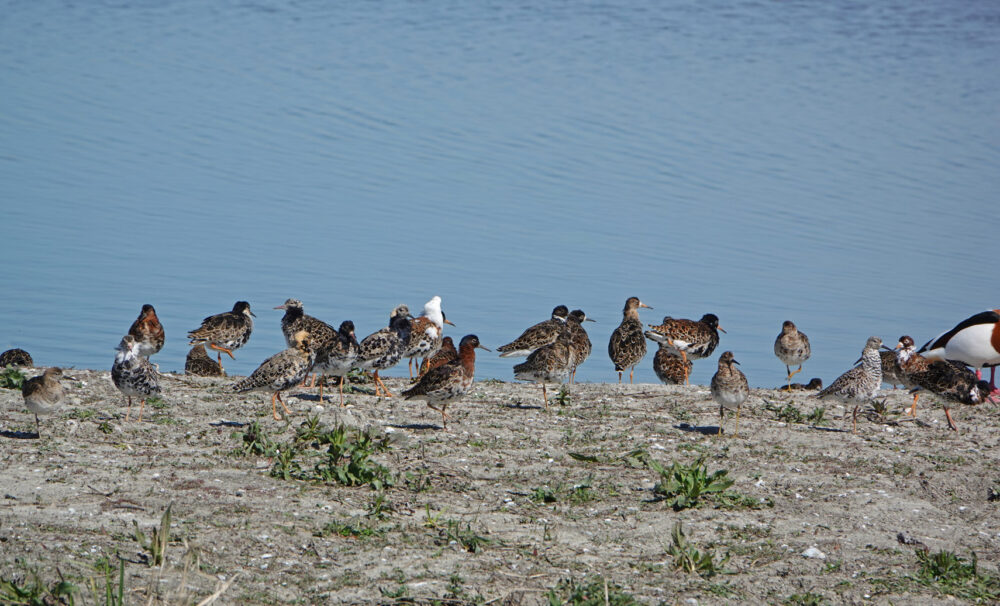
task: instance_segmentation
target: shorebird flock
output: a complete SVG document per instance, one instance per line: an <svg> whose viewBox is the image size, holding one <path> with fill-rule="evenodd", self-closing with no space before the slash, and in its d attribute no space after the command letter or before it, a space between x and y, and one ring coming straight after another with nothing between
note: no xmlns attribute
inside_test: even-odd
<svg viewBox="0 0 1000 606"><path fill-rule="evenodd" d="M405 304L392 308L387 326L357 341L353 321L344 321L337 328L305 313L302 301L291 298L273 309L285 311L279 323L288 347L264 360L250 375L229 386L234 392L263 391L271 394L272 417L281 420L276 404L291 414L280 393L301 385L311 373L310 388L318 383L320 403L326 377L338 377L340 406L344 406L344 382L351 371L371 371L377 397L394 397L379 375L408 358L412 385L401 394L404 399L422 400L442 416L442 427L447 430L447 405L468 393L474 382L476 349L488 350L474 333L463 336L456 350L453 340L443 334L445 324L455 326L445 316L439 295L424 304L423 312L415 318ZM857 363L823 389L819 378L802 385L791 381L811 356L810 340L792 321L785 321L774 343L774 355L786 366L787 382L781 389L819 390L815 397L836 399L854 407L855 431L858 408L873 401L882 382L903 386L915 394L908 414L915 416L920 392L929 392L941 399L950 428L958 430L949 412L949 403L978 404L998 393L995 374L1000 361L1000 308L970 316L917 349L913 338L905 334L892 349L876 336L868 337ZM647 339L659 345L652 364L657 377L665 384L688 384L694 361L712 356L720 342L720 318L708 312L698 320L663 317L661 324L643 326L638 310L651 308L635 296L625 301L622 320L609 339L608 354L620 384L627 370L632 384L635 369L647 352ZM583 324L590 320L585 312L560 305L552 309L551 317L527 328L514 341L496 348L501 358L527 357L513 368L515 379L541 384L543 404L548 409L547 384L573 384L577 368L589 358L593 346ZM127 403L126 422L131 415L132 397L139 398L139 423L147 398L161 394L158 368L148 360L164 346L165 333L153 306L146 303L118 345L110 376ZM237 301L230 311L206 317L198 328L186 333L191 346L184 372L202 376L224 376L222 353L234 359L234 352L247 343L253 331L255 315L246 301ZM723 433L724 411L736 409L734 436L738 436L741 407L750 394L748 381L732 351L723 351L718 360L718 369L711 381L711 396L719 406L719 434ZM24 406L35 415L36 433L40 434L38 416L57 411L65 395L60 368L52 367L23 383ZM34 366L31 356L21 348L0 353L0 366ZM990 382L983 380L981 368L991 368ZM217 352L214 361L207 352Z"/></svg>

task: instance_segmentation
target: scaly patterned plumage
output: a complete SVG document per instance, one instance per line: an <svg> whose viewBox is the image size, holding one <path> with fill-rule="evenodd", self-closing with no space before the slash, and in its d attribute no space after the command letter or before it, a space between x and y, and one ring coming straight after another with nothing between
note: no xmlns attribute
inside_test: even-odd
<svg viewBox="0 0 1000 606"><path fill-rule="evenodd" d="M900 337L895 351L898 380L906 388L912 390L914 397L910 410L910 416L916 417L916 410L921 390L927 390L936 393L936 389L945 389L948 383L963 382L969 385L969 389L976 384L978 377L961 362L955 361L929 360L917 351L914 340L908 334ZM952 423L950 416L946 410L950 425ZM951 371L946 371L944 367L949 367Z"/></svg>
<svg viewBox="0 0 1000 606"><path fill-rule="evenodd" d="M706 314L698 321L686 319L676 319L669 316L664 317L663 322L657 326L650 325L651 330L646 331L645 336L654 341L665 344L680 354L683 359L692 361L710 356L719 344L719 331L726 332L719 325L719 318L713 314Z"/></svg>
<svg viewBox="0 0 1000 606"><path fill-rule="evenodd" d="M138 317L129 328L128 334L132 335L139 344L139 354L147 358L161 350L165 341L165 333L152 305L144 304Z"/></svg>
<svg viewBox="0 0 1000 606"><path fill-rule="evenodd" d="M944 400L963 404L974 405L979 404L989 398L991 391L991 387L987 381L980 380L974 372L965 367L946 361L935 360L928 365L927 369L912 376L913 380L917 381L920 387L932 392ZM947 404L942 403L949 425L953 430L957 431L957 426L951 416Z"/></svg>
<svg viewBox="0 0 1000 606"><path fill-rule="evenodd" d="M543 392L543 402L547 410L547 400L546 383L564 383L568 380L572 368L574 364L572 344L570 331L565 327L556 341L533 351L524 362L517 365L513 369L515 378L519 380L530 381L542 384Z"/></svg>
<svg viewBox="0 0 1000 606"><path fill-rule="evenodd" d="M339 377L340 405L344 407L343 388L345 378L352 368L358 356L360 347L355 335L355 327L353 322L349 320L341 323L334 339L321 345L316 354L314 370L322 376L334 376ZM323 381L321 380L319 396L322 402Z"/></svg>
<svg viewBox="0 0 1000 606"><path fill-rule="evenodd" d="M898 385L903 385L903 381L897 357L897 350L883 350L879 352L882 371L882 376L883 382L892 385L894 389Z"/></svg>
<svg viewBox="0 0 1000 606"><path fill-rule="evenodd" d="M808 337L797 329L796 325L790 321L784 321L781 332L777 337L774 344L774 354L786 365L787 379L789 386L793 376L802 370L802 364L811 356L811 347ZM789 368L793 365L798 365L798 369L794 372Z"/></svg>
<svg viewBox="0 0 1000 606"><path fill-rule="evenodd" d="M401 359L409 339L411 316L407 305L399 305L391 312L389 326L370 335L360 342L358 354L355 361L354 367L364 370L373 370L377 397L383 390L387 397L394 397L379 377L379 371L394 367Z"/></svg>
<svg viewBox="0 0 1000 606"><path fill-rule="evenodd" d="M442 345L438 352L432 356L428 362L428 370L442 366L458 359L458 353L450 336L445 336L442 341Z"/></svg>
<svg viewBox="0 0 1000 606"><path fill-rule="evenodd" d="M216 361L212 360L208 355L204 345L200 344L191 349L186 357L185 370L185 374L197 376L204 376L208 377L219 376L225 376L223 369Z"/></svg>
<svg viewBox="0 0 1000 606"><path fill-rule="evenodd" d="M304 307L301 301L290 297L281 305L274 307L285 311L281 321L281 327L286 343L289 348L295 347L295 334L301 331L305 331L309 337L313 349L318 350L337 338L337 330L325 322L304 313Z"/></svg>
<svg viewBox="0 0 1000 606"><path fill-rule="evenodd" d="M45 370L43 374L24 381L21 392L26 408L35 415L36 427L36 435L40 438L39 415L47 415L58 409L65 396L65 391L59 380L64 375L59 367L52 367Z"/></svg>
<svg viewBox="0 0 1000 606"><path fill-rule="evenodd" d="M876 335L868 338L861 357L861 365L852 368L841 375L831 384L816 395L820 399L832 397L849 404L854 403L856 407L873 399L882 381L881 364L879 353L882 342Z"/></svg>
<svg viewBox="0 0 1000 606"><path fill-rule="evenodd" d="M29 353L23 349L15 348L0 353L0 368L4 368L10 366L35 367L33 361Z"/></svg>
<svg viewBox="0 0 1000 606"><path fill-rule="evenodd" d="M734 354L730 351L725 351L718 360L718 369L711 381L711 391L714 401L719 404L720 424L718 432L721 435L725 408L736 408L736 428L734 432L734 437L738 436L739 418L742 404L747 398L749 394L749 387L747 379L743 372L736 368L737 362L734 358Z"/></svg>
<svg viewBox="0 0 1000 606"><path fill-rule="evenodd" d="M141 398L141 403L138 422L141 422L143 409L147 398L161 393L158 381L158 373L153 365L144 357L139 354L140 344L132 335L125 335L119 344L111 372L112 381L127 400L128 405L125 421L129 419L133 395Z"/></svg>
<svg viewBox="0 0 1000 606"><path fill-rule="evenodd" d="M572 350L571 355L573 360L573 364L571 368L570 382L575 384L575 376L577 368L588 358L592 350L592 344L586 331L582 326L582 322L587 321L594 322L594 320L588 318L582 310L577 309L572 311L567 318L566 327L570 334L570 346Z"/></svg>
<svg viewBox="0 0 1000 606"><path fill-rule="evenodd" d="M812 378L807 384L797 383L793 383L789 386L783 386L775 389L795 391L812 390L821 390L823 386L821 378Z"/></svg>
<svg viewBox="0 0 1000 606"><path fill-rule="evenodd" d="M234 360L232 351L241 347L249 340L254 326L253 317L255 317L246 301L237 301L231 311L211 316L204 319L200 327L188 333L189 345L206 344L209 348L218 351L218 361L221 367L221 353L226 353Z"/></svg>
<svg viewBox="0 0 1000 606"><path fill-rule="evenodd" d="M684 360L681 355L664 343L660 343L658 349L653 358L653 369L656 375L664 384L671 385L678 385L683 384L690 373L693 363L689 360Z"/></svg>
<svg viewBox="0 0 1000 606"><path fill-rule="evenodd" d="M268 358L262 363L247 377L233 384L231 390L241 393L253 390L272 392L272 412L275 420L282 420L276 409L275 401L280 402L287 414L291 413L280 397L280 392L299 385L308 374L315 360L315 352L312 348L310 338L307 332L303 330L292 336L294 345Z"/></svg>
<svg viewBox="0 0 1000 606"><path fill-rule="evenodd" d="M443 428L447 429L447 417L446 408L449 402L465 395L473 384L475 371L475 348L489 350L481 345L476 335L466 335L460 343L457 360L432 369L426 372L414 386L402 393L405 399L425 399L429 407L441 413Z"/></svg>
<svg viewBox="0 0 1000 606"><path fill-rule="evenodd" d="M621 383L623 371L630 370L630 383L633 382L634 368L644 356L647 348L643 334L642 325L638 313L639 308L651 308L636 297L630 297L626 302L623 312L623 319L621 323L613 332L609 340L608 351L610 359L614 364L619 376L619 383Z"/></svg>
<svg viewBox="0 0 1000 606"><path fill-rule="evenodd" d="M411 322L410 332L403 355L408 359L411 379L413 375L412 366L414 358L427 358L432 356L440 349L443 336L443 327L446 323L453 326L455 325L446 319L441 307L441 296L434 296L425 304L423 314Z"/></svg>
<svg viewBox="0 0 1000 606"><path fill-rule="evenodd" d="M528 355L532 352L555 341L559 336L564 326L569 313L567 306L559 305L553 309L551 318L527 328L519 337L510 343L496 349L500 353L500 357L519 357Z"/></svg>

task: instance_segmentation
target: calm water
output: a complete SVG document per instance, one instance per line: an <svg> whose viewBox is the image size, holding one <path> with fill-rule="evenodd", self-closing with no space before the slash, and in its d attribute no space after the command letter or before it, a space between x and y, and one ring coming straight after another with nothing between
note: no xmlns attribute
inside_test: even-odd
<svg viewBox="0 0 1000 606"><path fill-rule="evenodd" d="M274 307L290 296L304 300L307 312L334 324L352 318L361 337L385 325L390 308L403 301L416 310L438 293L457 336L474 331L488 347L506 343L561 302L589 312L594 353L578 375L587 382L616 380L605 347L627 297L634 294L656 309L642 312L646 322L715 312L726 330L720 350L733 349L754 386L774 386L785 376L771 346L783 320L792 318L812 339L814 353L802 376L831 379L855 361L867 336L929 338L972 313L1000 304L996 279L1000 145L1000 4L991 1L863 2L537 2L219 2L0 2L0 196L3 206L0 348L23 347L42 365L110 368L116 344L145 302L154 304L167 330L167 345L156 359L164 371L184 368L185 332L243 298L258 315L256 332L226 369L244 375L283 344ZM512 379L511 364L487 353L477 376ZM692 380L708 383L716 357L696 364ZM650 353L637 378L654 382Z"/></svg>

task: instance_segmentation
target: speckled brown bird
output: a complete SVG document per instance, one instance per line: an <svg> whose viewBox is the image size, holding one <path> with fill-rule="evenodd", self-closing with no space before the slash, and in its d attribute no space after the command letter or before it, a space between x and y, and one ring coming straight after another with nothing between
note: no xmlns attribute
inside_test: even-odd
<svg viewBox="0 0 1000 606"><path fill-rule="evenodd" d="M558 305L553 309L550 319L536 324L524 330L520 336L512 342L497 348L500 353L500 357L519 357L526 356L539 348L554 342L559 336L562 331L569 313L568 307L564 305Z"/></svg>
<svg viewBox="0 0 1000 606"><path fill-rule="evenodd" d="M634 367L639 363L646 353L646 344L643 335L642 324L639 319L638 308L653 309L635 297L630 297L625 303L622 322L613 332L609 340L608 350L609 356L618 373L619 383L621 383L623 372L628 369L630 376L630 385L634 381Z"/></svg>
<svg viewBox="0 0 1000 606"><path fill-rule="evenodd" d="M42 375L36 376L24 382L21 391L26 408L34 414L36 423L36 436L40 438L39 415L47 415L57 410L65 396L65 390L59 381L63 374L61 369L57 367L49 367Z"/></svg>
<svg viewBox="0 0 1000 606"><path fill-rule="evenodd" d="M586 331L583 327L582 323L586 321L593 322L582 310L577 309L572 311L567 318L566 327L570 334L570 346L572 349L572 355L573 363L571 370L569 382L572 384L575 383L575 376L577 368L588 358L592 350L592 344Z"/></svg>
<svg viewBox="0 0 1000 606"><path fill-rule="evenodd" d="M438 352L428 360L428 370L442 366L458 359L458 352L454 344L453 339L449 336L445 336L442 341L442 345Z"/></svg>
<svg viewBox="0 0 1000 606"><path fill-rule="evenodd" d="M957 426L951 416L947 401L970 405L976 405L982 403L990 397L991 389L989 382L980 379L975 372L961 365L939 360L931 362L926 370L911 376L920 386L943 399L942 404L950 428L957 431Z"/></svg>
<svg viewBox="0 0 1000 606"><path fill-rule="evenodd" d="M225 375L225 373L220 365L209 357L203 344L199 344L191 349L186 357L185 370L185 374L197 376L211 377L216 376L220 377Z"/></svg>
<svg viewBox="0 0 1000 606"><path fill-rule="evenodd" d="M774 353L786 366L787 380L790 387L792 377L802 371L802 364L811 356L811 347L808 337L803 333L799 331L794 323L786 320L783 324L781 333L776 337L774 344ZM793 372L790 368L791 365L798 365L798 369Z"/></svg>
<svg viewBox="0 0 1000 606"><path fill-rule="evenodd" d="M682 359L692 361L710 356L719 344L719 331L726 332L719 324L719 318L714 314L706 314L698 321L687 319L676 319L669 316L664 317L662 323L656 326L650 325L651 330L645 331L645 336L654 341L665 344L681 355ZM689 382L689 374L685 379L685 383Z"/></svg>
<svg viewBox="0 0 1000 606"><path fill-rule="evenodd" d="M111 374L113 382L127 400L126 422L129 419L133 396L142 398L137 422L141 422L144 406L148 397L160 395L161 391L158 380L159 374L147 358L139 354L140 344L132 335L127 334L122 339L117 349L117 353L112 367Z"/></svg>
<svg viewBox="0 0 1000 606"><path fill-rule="evenodd" d="M690 373L693 363L689 360L684 360L678 352L661 342L658 349L653 358L653 369L656 375L664 384L671 385L679 385L683 384Z"/></svg>
<svg viewBox="0 0 1000 606"><path fill-rule="evenodd" d="M722 434L725 409L736 407L736 426L733 437L738 437L740 411L742 404L747 398L749 394L749 388L746 376L735 365L739 364L734 358L734 354L730 351L726 351L719 357L717 373L711 379L711 391L714 401L719 404L720 423L717 434Z"/></svg>
<svg viewBox="0 0 1000 606"><path fill-rule="evenodd" d="M0 368L6 368L7 366L24 367L34 367L33 361L29 353L23 349L15 348L0 353Z"/></svg>
<svg viewBox="0 0 1000 606"><path fill-rule="evenodd" d="M816 377L811 379L807 384L797 383L793 383L789 386L781 386L775 389L782 390L798 391L811 390L821 390L823 387L823 383L821 378Z"/></svg>
<svg viewBox="0 0 1000 606"><path fill-rule="evenodd" d="M251 312L249 303L245 301L237 301L231 311L207 317L202 322L200 327L188 333L188 338L192 340L189 345L206 344L209 348L218 351L218 362L221 367L221 353L226 353L234 360L233 351L245 345L249 339L254 327L253 319L256 315Z"/></svg>
<svg viewBox="0 0 1000 606"><path fill-rule="evenodd" d="M519 380L530 381L542 384L544 407L548 409L548 401L546 387L546 383L567 383L574 362L571 335L565 326L559 337L554 342L539 348L532 352L525 361L515 366L513 370L515 378Z"/></svg>
<svg viewBox="0 0 1000 606"><path fill-rule="evenodd" d="M384 393L386 397L394 397L379 377L379 371L393 367L401 360L405 347L409 340L411 315L407 305L399 305L391 312L389 326L378 331L366 337L359 344L359 351L353 366L362 370L374 370L374 376L376 397Z"/></svg>
<svg viewBox="0 0 1000 606"><path fill-rule="evenodd" d="M475 349L491 350L481 345L477 335L467 335L461 340L457 360L427 371L414 386L402 393L405 399L425 399L429 407L441 413L443 427L446 431L448 417L446 410L448 403L465 395L473 385L475 370Z"/></svg>
<svg viewBox="0 0 1000 606"><path fill-rule="evenodd" d="M139 344L139 354L147 358L159 352L163 347L165 340L165 333L153 306L149 304L144 304L138 317L129 328L128 334L132 335Z"/></svg>
<svg viewBox="0 0 1000 606"><path fill-rule="evenodd" d="M316 353L316 358L313 370L322 377L331 376L338 377L338 383L340 398L340 407L344 406L343 390L345 379L352 368L360 350L360 346L355 335L355 326L352 321L348 320L341 323L334 339L321 345ZM320 380L319 398L323 402L323 385L326 379Z"/></svg>
<svg viewBox="0 0 1000 606"><path fill-rule="evenodd" d="M288 348L294 347L295 340L294 335L300 331L307 331L313 349L318 353L337 339L337 330L325 322L314 317L304 313L304 307L301 301L290 297L281 305L273 308L277 310L284 310L285 312L281 320L281 328ZM317 370L315 366L311 383L306 387L313 387L315 383Z"/></svg>
<svg viewBox="0 0 1000 606"><path fill-rule="evenodd" d="M443 324L455 325L450 321L446 319L441 307L441 296L434 296L425 304L423 314L411 321L410 334L403 354L407 359L411 380L413 376L413 360L417 358L428 358L434 355L440 349L443 337ZM422 371L418 368L418 374Z"/></svg>
<svg viewBox="0 0 1000 606"><path fill-rule="evenodd" d="M832 397L848 404L855 404L855 414L860 404L866 404L873 399L882 381L881 368L881 360L879 354L882 342L878 336L870 336L867 341L861 355L861 365L852 368L842 374L827 387L818 393L817 397L821 399Z"/></svg>
<svg viewBox="0 0 1000 606"><path fill-rule="evenodd" d="M309 334L304 330L296 333L293 337L294 345L268 358L246 378L233 384L230 389L238 393L254 390L272 392L272 415L275 420L282 420L276 409L276 401L281 403L286 415L291 415L290 411L281 398L280 392L300 384L308 374L315 360L315 351L312 349Z"/></svg>

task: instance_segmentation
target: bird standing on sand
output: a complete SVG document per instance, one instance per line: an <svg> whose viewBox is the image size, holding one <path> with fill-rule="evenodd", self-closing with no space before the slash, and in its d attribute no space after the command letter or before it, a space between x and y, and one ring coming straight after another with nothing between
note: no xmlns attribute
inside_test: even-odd
<svg viewBox="0 0 1000 606"><path fill-rule="evenodd" d="M414 358L430 358L440 349L442 341L444 324L454 325L451 321L447 320L441 308L441 297L435 295L425 304L422 315L412 320L409 337L405 347L404 357L408 358L408 363L411 380L413 376L412 366ZM418 364L418 375L421 371Z"/></svg>
<svg viewBox="0 0 1000 606"><path fill-rule="evenodd" d="M342 322L333 339L320 345L316 352L316 357L313 370L323 377L328 376L335 376L339 378L340 407L344 406L343 388L346 377L352 368L359 352L359 344L355 335L355 327L352 321L348 320ZM323 397L322 391L325 378L320 381L319 398L322 403Z"/></svg>
<svg viewBox="0 0 1000 606"><path fill-rule="evenodd" d="M653 358L653 369L656 375L664 384L671 385L678 385L683 384L689 375L693 365L692 361L683 359L681 355L673 349L664 343L660 343L658 349Z"/></svg>
<svg viewBox="0 0 1000 606"><path fill-rule="evenodd" d="M659 326L650 325L651 330L645 331L646 338L666 345L681 355L684 361L692 361L710 356L719 344L719 331L726 332L719 324L719 318L714 314L706 314L698 321L686 319L676 319L666 315ZM689 382L690 370L684 381Z"/></svg>
<svg viewBox="0 0 1000 606"><path fill-rule="evenodd" d="M746 376L735 365L739 364L734 358L734 354L730 351L726 351L719 357L717 373L711 379L711 391L713 398L719 405L720 423L717 434L722 435L724 414L726 408L736 408L736 428L733 435L738 438L739 421L741 406L748 396L749 388Z"/></svg>
<svg viewBox="0 0 1000 606"><path fill-rule="evenodd" d="M519 380L530 381L542 384L544 406L548 411L548 401L546 387L546 383L566 383L574 363L573 356L572 337L570 331L565 327L558 338L554 342L539 348L532 352L525 361L515 366L513 370L515 378Z"/></svg>
<svg viewBox="0 0 1000 606"><path fill-rule="evenodd" d="M311 347L308 331L300 330L293 337L293 346L286 349L268 358L246 378L233 384L231 390L241 393L253 390L272 392L272 415L275 420L282 420L276 409L276 401L281 403L286 415L291 415L290 411L281 398L280 392L299 385L309 373L315 360L315 352Z"/></svg>
<svg viewBox="0 0 1000 606"><path fill-rule="evenodd" d="M981 368L989 366L991 370L989 385L992 393L999 391L996 382L996 368L1000 363L1000 309L993 309L976 314L964 320L951 329L925 344L919 351L928 360L958 360L976 369L977 378L981 378Z"/></svg>
<svg viewBox="0 0 1000 606"><path fill-rule="evenodd" d="M23 383L21 391L26 408L35 415L36 427L36 436L40 438L39 415L47 415L58 409L65 395L65 391L59 380L63 376L61 368L55 367L50 367L41 375L29 379Z"/></svg>
<svg viewBox="0 0 1000 606"><path fill-rule="evenodd" d="M141 422L143 409L147 398L151 396L159 395L161 391L158 381L158 373L149 360L139 354L140 344L132 335L125 335L119 344L111 372L113 382L127 400L127 409L125 421L129 420L133 396L140 397L141 401L138 422Z"/></svg>
<svg viewBox="0 0 1000 606"><path fill-rule="evenodd" d="M460 342L457 360L429 370L422 375L417 384L402 393L405 399L425 399L429 407L441 413L443 428L447 431L447 416L446 409L449 402L465 395L473 384L475 371L475 348L491 351L482 345L476 335L466 335Z"/></svg>
<svg viewBox="0 0 1000 606"><path fill-rule="evenodd" d="M797 329L796 325L790 321L784 321L781 332L777 337L774 344L774 354L786 365L787 379L790 391L791 378L802 370L802 364L811 356L811 349L808 337ZM790 370L790 365L798 365L798 369L794 372Z"/></svg>
<svg viewBox="0 0 1000 606"><path fill-rule="evenodd" d="M592 344L586 331L582 326L582 322L586 321L595 322L586 316L585 312L578 309L571 312L568 317L566 323L566 328L570 334L570 346L572 349L572 354L573 364L570 370L570 384L575 383L575 376L577 368L588 358L592 350Z"/></svg>
<svg viewBox="0 0 1000 606"><path fill-rule="evenodd" d="M518 357L527 356L534 351L555 341L561 333L568 317L569 311L566 305L559 305L553 309L550 319L536 324L528 328L516 339L510 343L496 348L501 357Z"/></svg>
<svg viewBox="0 0 1000 606"><path fill-rule="evenodd" d="M33 361L29 353L25 350L18 348L14 348L0 353L0 368L4 368L7 366L35 367Z"/></svg>
<svg viewBox="0 0 1000 606"><path fill-rule="evenodd" d="M376 397L380 396L382 391L388 397L394 397L379 377L379 371L388 369L396 365L401 359L409 339L411 315L407 305L399 305L391 312L389 326L378 331L366 337L359 344L359 350L354 364L356 368L374 371L375 393Z"/></svg>
<svg viewBox="0 0 1000 606"><path fill-rule="evenodd" d="M129 328L128 334L132 335L139 344L139 356L148 357L161 351L165 341L165 333L153 306L149 304L144 304L138 317Z"/></svg>
<svg viewBox="0 0 1000 606"><path fill-rule="evenodd" d="M947 361L935 360L930 363L926 370L911 377L922 387L935 394L944 400L942 403L949 426L952 430L958 431L957 426L951 416L947 401L971 405L979 404L989 398L991 391L989 383L980 379L976 373L963 366Z"/></svg>
<svg viewBox="0 0 1000 606"><path fill-rule="evenodd" d="M337 338L337 331L330 325L314 317L304 313L304 307L301 301L290 297L281 305L273 308L277 310L284 310L285 312L281 320L281 328L288 348L295 348L295 334L303 330L307 332L313 350L318 352ZM313 374L312 380L307 387L314 387L317 374Z"/></svg>
<svg viewBox="0 0 1000 606"><path fill-rule="evenodd" d="M635 297L630 297L626 302L623 312L623 319L619 326L614 330L610 338L608 348L609 356L614 364L619 376L619 383L621 383L623 372L627 369L630 373L630 385L634 381L634 367L639 363L646 353L646 345L643 335L642 324L639 319L638 308L653 309Z"/></svg>
<svg viewBox="0 0 1000 606"><path fill-rule="evenodd" d="M240 348L248 342L254 326L253 319L256 315L251 312L249 303L245 301L237 301L231 311L207 317L202 322L200 327L188 333L188 338L192 340L189 345L206 344L209 348L218 351L218 362L221 368L221 353L226 353L234 360L233 350Z"/></svg>
<svg viewBox="0 0 1000 606"><path fill-rule="evenodd" d="M870 336L867 341L861 356L861 365L852 368L841 375L831 384L826 388L820 391L817 397L821 399L832 397L848 404L855 403L855 418L859 406L873 399L882 381L880 351L882 340L876 336ZM854 428L856 430L856 421Z"/></svg>
<svg viewBox="0 0 1000 606"><path fill-rule="evenodd" d="M197 376L202 376L209 377L225 375L220 365L209 357L204 346L200 344L191 348L186 357L185 368L185 374Z"/></svg>

